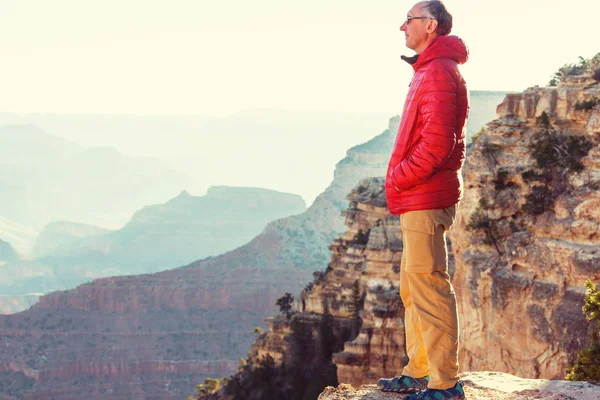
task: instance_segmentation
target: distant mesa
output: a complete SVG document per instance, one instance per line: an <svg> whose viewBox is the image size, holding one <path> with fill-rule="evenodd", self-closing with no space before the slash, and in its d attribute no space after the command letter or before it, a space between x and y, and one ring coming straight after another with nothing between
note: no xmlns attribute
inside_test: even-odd
<svg viewBox="0 0 600 400"><path fill-rule="evenodd" d="M261 232L268 223L285 217L300 214L306 210L305 202L299 195L258 188L218 186L210 188L205 196L193 196L185 189L176 197L163 204L151 205L137 211L126 225L117 231L86 224L64 221L50 222L42 231L37 239L33 252L34 260L30 262L24 261L14 268L23 271L31 271L32 277L13 274L14 282L0 282L0 292L8 290L14 295L32 292L46 292L59 289L65 289L98 277L154 272L186 265L196 260L221 254L243 245Z"/></svg>

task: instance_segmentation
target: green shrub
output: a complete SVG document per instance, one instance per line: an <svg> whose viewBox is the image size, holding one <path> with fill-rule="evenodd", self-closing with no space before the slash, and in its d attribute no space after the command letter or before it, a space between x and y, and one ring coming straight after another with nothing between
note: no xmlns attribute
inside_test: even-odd
<svg viewBox="0 0 600 400"><path fill-rule="evenodd" d="M579 352L575 365L567 370L566 379L572 381L591 381L596 382L600 381L600 342L599 338L600 332L600 290L589 280L585 281L586 289L585 303L582 309L588 321L592 322L591 331L591 344Z"/></svg>
<svg viewBox="0 0 600 400"><path fill-rule="evenodd" d="M524 172L523 171L522 177L525 182L545 182L547 177L543 174L537 172L533 170L528 170Z"/></svg>
<svg viewBox="0 0 600 400"><path fill-rule="evenodd" d="M493 181L494 185L496 191L500 191L512 186L514 185L506 179L508 179L509 173L508 169L504 168L500 168L497 172L495 180Z"/></svg>
<svg viewBox="0 0 600 400"><path fill-rule="evenodd" d="M369 229L365 232L359 229L359 230L352 240L350 244L359 245L365 245L367 244L369 239L370 229Z"/></svg>
<svg viewBox="0 0 600 400"><path fill-rule="evenodd" d="M287 319L290 319L294 297L289 293L285 293L285 295L278 299L276 301L275 306L279 306L280 310L281 313L285 314Z"/></svg>
<svg viewBox="0 0 600 400"><path fill-rule="evenodd" d="M497 155L500 152L501 148L498 144L491 143L487 140L482 143L482 154L488 159L488 163L491 168L495 167L498 162Z"/></svg>
<svg viewBox="0 0 600 400"><path fill-rule="evenodd" d="M555 168L573 171L579 171L583 170L582 158L587 156L593 145L586 137L567 135L552 132L548 134L542 133L538 133L534 138L532 144L532 155L536 161L537 167L541 169L551 169Z"/></svg>
<svg viewBox="0 0 600 400"><path fill-rule="evenodd" d="M558 73L562 76L570 76L583 74L589 66L590 61L580 56L578 64L566 64L559 69Z"/></svg>
<svg viewBox="0 0 600 400"><path fill-rule="evenodd" d="M552 193L547 186L537 186L532 188L532 193L526 196L526 203L522 206L523 211L529 214L534 215L540 215L546 211L551 209L554 203L554 198Z"/></svg>
<svg viewBox="0 0 600 400"><path fill-rule="evenodd" d="M588 111L592 109L598 104L600 103L600 99L596 97L593 98L589 100L585 100L581 102L576 102L574 106L574 110L577 111Z"/></svg>
<svg viewBox="0 0 600 400"><path fill-rule="evenodd" d="M536 181L542 182L544 186L536 186L532 188L532 193L526 196L526 202L522 208L524 212L534 215L539 215L550 209L553 205L555 198L569 187L568 173L573 172L578 172L584 169L582 158L588 155L593 146L592 142L583 136L568 135L555 131L547 113L543 112L537 120L538 131L534 134L529 147L532 155L536 162L537 171L530 170L523 172L523 179L528 182Z"/></svg>
<svg viewBox="0 0 600 400"><path fill-rule="evenodd" d="M500 235L497 225L497 220L493 219L488 215L492 207L486 200L482 198L479 203L479 205L473 213L471 214L469 222L466 229L470 231L479 231L484 233L483 243L487 245L493 245L500 256L503 254L499 247L498 243Z"/></svg>
<svg viewBox="0 0 600 400"><path fill-rule="evenodd" d="M549 83L550 86L556 86L564 77L568 76L581 75L591 68L593 71L593 77L596 81L600 81L600 52L594 56L594 57L590 59L586 59L580 56L579 58L579 62L575 64L566 64L557 71L552 77Z"/></svg>
<svg viewBox="0 0 600 400"><path fill-rule="evenodd" d="M201 399L202 397L210 395L215 393L221 388L221 383L219 379L211 378L206 378L202 384L198 384L195 389L196 393L196 399Z"/></svg>

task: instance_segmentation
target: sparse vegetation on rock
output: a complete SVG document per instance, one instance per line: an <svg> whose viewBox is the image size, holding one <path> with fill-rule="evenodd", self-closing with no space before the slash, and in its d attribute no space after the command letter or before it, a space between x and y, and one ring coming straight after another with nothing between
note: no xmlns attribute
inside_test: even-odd
<svg viewBox="0 0 600 400"><path fill-rule="evenodd" d="M473 213L471 214L467 230L476 231L482 231L485 236L482 243L489 245L493 245L499 255L503 255L499 245L500 233L498 229L497 220L490 217L492 208L486 199L482 198L479 203L479 205Z"/></svg>
<svg viewBox="0 0 600 400"><path fill-rule="evenodd" d="M483 155L485 155L488 161L489 168L494 168L498 163L497 155L500 150L500 146L494 143L489 142L486 138L483 142L481 151Z"/></svg>
<svg viewBox="0 0 600 400"><path fill-rule="evenodd" d="M597 105L600 104L600 99L596 97L593 97L592 99L579 102L579 101L575 103L574 108L574 110L579 111L588 111L592 109ZM600 77L600 70L598 70L599 79Z"/></svg>
<svg viewBox="0 0 600 400"><path fill-rule="evenodd" d="M275 305L279 306L280 312L286 315L287 319L290 319L294 297L290 294L292 293L285 293L285 295L278 299L276 301Z"/></svg>
<svg viewBox="0 0 600 400"><path fill-rule="evenodd" d="M364 232L363 231L359 229L359 230L350 243L352 245L357 245L355 244L361 245L365 245L367 244L369 239L370 229Z"/></svg>
<svg viewBox="0 0 600 400"><path fill-rule="evenodd" d="M600 289L595 286L590 279L585 282L586 290L585 303L582 310L586 317L592 324L590 328L591 344L579 351L577 360L574 366L569 368L565 379L573 381L585 381L600 382Z"/></svg>
<svg viewBox="0 0 600 400"><path fill-rule="evenodd" d="M539 215L551 209L557 197L569 189L569 182L568 177L570 173L583 171L584 167L581 159L589 153L593 145L586 137L572 135L556 131L551 122L547 113L543 112L537 120L538 131L534 134L529 147L536 162L536 170L528 170L523 173L523 180L538 183L532 187L531 193L526 196L526 202L522 208L524 212L533 215Z"/></svg>
<svg viewBox="0 0 600 400"><path fill-rule="evenodd" d="M186 400L191 400L200 399L205 396L215 393L220 389L221 385L221 380L213 378L206 378L203 383L196 386L195 393L195 397L189 395Z"/></svg>
<svg viewBox="0 0 600 400"><path fill-rule="evenodd" d="M566 64L553 74L549 82L549 86L556 86L567 77L580 75L591 72L592 76L595 81L600 81L600 52L590 59L585 58L580 56L578 62L573 64Z"/></svg>
<svg viewBox="0 0 600 400"><path fill-rule="evenodd" d="M551 209L554 203L554 197L550 189L546 186L534 186L530 194L526 195L526 201L522 208L523 211L531 215L540 215L547 211Z"/></svg>

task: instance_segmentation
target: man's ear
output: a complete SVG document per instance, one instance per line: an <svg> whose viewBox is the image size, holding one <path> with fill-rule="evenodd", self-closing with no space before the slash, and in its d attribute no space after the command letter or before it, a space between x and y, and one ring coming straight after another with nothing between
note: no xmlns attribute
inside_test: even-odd
<svg viewBox="0 0 600 400"><path fill-rule="evenodd" d="M426 28L426 32L430 34L435 32L437 28L438 24L438 21L433 19L432 19L428 21L428 24Z"/></svg>

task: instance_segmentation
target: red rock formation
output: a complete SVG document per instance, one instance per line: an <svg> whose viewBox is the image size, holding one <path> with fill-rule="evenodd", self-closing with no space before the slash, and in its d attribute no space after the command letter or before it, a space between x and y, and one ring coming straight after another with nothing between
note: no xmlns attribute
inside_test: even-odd
<svg viewBox="0 0 600 400"><path fill-rule="evenodd" d="M236 370L240 353L244 354L254 338L253 329L264 316L266 310L272 310L283 280L292 285L299 285L307 275L302 271L274 269L240 268L226 271L216 269L209 259L188 267L151 275L100 279L72 290L43 296L38 304L24 312L0 317L0 386L4 395L22 395L24 399L57 398L69 400L98 399L181 399L193 393L194 387L208 376L226 376ZM12 390L1 384L3 378L12 383Z"/></svg>
<svg viewBox="0 0 600 400"><path fill-rule="evenodd" d="M509 95L499 108L500 118L491 122L469 148L469 160L465 168L465 196L451 237L456 263L451 259L450 266L459 303L461 326L461 365L463 370L491 370L504 371L525 377L548 378L563 378L568 363L573 361L578 350L587 340L587 324L581 312L584 280L589 277L600 282L600 222L598 189L600 184L599 109L576 111L573 102L600 97L600 86L583 79L584 86L564 83L557 88L533 88L520 95ZM295 305L296 314L291 320L319 319L325 314L325 302L335 319L351 321L352 283L357 279L363 296L362 325L358 337L344 344L344 351L333 355L339 381L356 385L376 382L378 377L397 375L406 361L403 333L403 309L398 293L398 276L402 247L399 221L386 211L382 179L372 178L362 182L348 197L352 204L344 213L348 229L345 236L334 240L331 246L331 262L326 274L316 276L316 280L304 290ZM534 164L529 147L538 116L544 111L551 116L552 124L571 135L584 135L596 145L583 160L585 171L568 175L570 190L557 198L552 210L535 217L520 210L531 189L521 175ZM275 319L267 321L271 331L260 336L253 347L254 361L268 353L279 364L294 362L290 346L293 333L285 320ZM467 229L470 217L484 195L495 199L487 214L495 220L502 235L496 247L482 238L482 233ZM507 170L501 180L497 174L502 166Z"/></svg>
<svg viewBox="0 0 600 400"><path fill-rule="evenodd" d="M489 123L486 130L473 141L465 168L465 185L467 189L451 236L456 258L456 271L454 283L459 301L462 347L460 360L463 370L490 370L507 372L524 377L556 379L563 378L568 365L573 363L578 350L588 341L587 324L581 312L584 294L584 281L588 278L600 283L600 194L600 130L597 124L600 109L576 110L576 103L600 97L600 84L585 74L581 76L566 77L557 87L531 88L522 93L508 95L498 109L498 119ZM570 136L587 138L594 146L583 160L584 171L568 173L561 181L553 180L551 193L556 199L550 209L536 216L524 211L523 206L533 187L542 185L524 178L526 172L536 166L530 147L533 137L541 129L537 120L545 111L556 130ZM485 231L468 229L468 225L482 197L490 204L484 212L490 220L496 245L490 245L490 236Z"/></svg>

